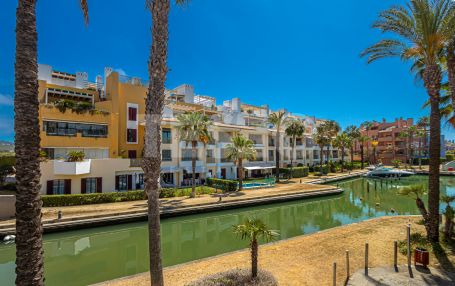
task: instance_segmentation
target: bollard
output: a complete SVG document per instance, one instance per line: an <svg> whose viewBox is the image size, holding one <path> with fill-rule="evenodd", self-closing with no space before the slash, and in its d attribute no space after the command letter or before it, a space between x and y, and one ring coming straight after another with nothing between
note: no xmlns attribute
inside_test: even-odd
<svg viewBox="0 0 455 286"><path fill-rule="evenodd" d="M346 250L346 274L347 278L346 276L346 281L348 281L350 276L350 269L349 256L349 252L350 251Z"/></svg>
<svg viewBox="0 0 455 286"><path fill-rule="evenodd" d="M410 232L411 226L409 223L407 226L407 257L408 267L411 267L411 245Z"/></svg>
<svg viewBox="0 0 455 286"><path fill-rule="evenodd" d="M333 265L333 286L336 286L336 262L334 262Z"/></svg>
<svg viewBox="0 0 455 286"><path fill-rule="evenodd" d="M60 220L62 219L62 212L60 209L57 214L57 219Z"/></svg>
<svg viewBox="0 0 455 286"><path fill-rule="evenodd" d="M397 258L398 246L398 242L396 241L394 241L394 267L396 270L397 266Z"/></svg>
<svg viewBox="0 0 455 286"><path fill-rule="evenodd" d="M365 275L368 276L368 264L369 246L367 241L365 244Z"/></svg>

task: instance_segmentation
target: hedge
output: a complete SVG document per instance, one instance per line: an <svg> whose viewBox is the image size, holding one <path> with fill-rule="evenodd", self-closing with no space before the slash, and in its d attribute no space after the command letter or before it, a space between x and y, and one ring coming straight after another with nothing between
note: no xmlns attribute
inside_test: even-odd
<svg viewBox="0 0 455 286"><path fill-rule="evenodd" d="M207 185L214 188L223 190L225 192L232 192L236 191L238 186L238 182L233 180L229 180L212 178L208 178L207 181Z"/></svg>
<svg viewBox="0 0 455 286"><path fill-rule="evenodd" d="M299 178L308 176L309 172L309 168L307 167L295 167L293 168L292 169L292 177L295 178ZM289 175L291 171L291 168L280 168L280 173L282 173L286 175Z"/></svg>
<svg viewBox="0 0 455 286"><path fill-rule="evenodd" d="M322 172L323 174L327 174L329 173L329 169L328 165L324 165L326 164L322 165ZM317 165L313 167L314 172L318 172L321 173L321 169L320 165Z"/></svg>
<svg viewBox="0 0 455 286"><path fill-rule="evenodd" d="M42 195L43 206L46 207L69 206L96 204L130 201L141 200L148 199L143 189L135 191L103 193L83 194L59 195ZM165 198L187 196L191 195L191 188L162 188L160 194L160 198ZM214 189L204 186L196 187L196 194L209 194L214 192Z"/></svg>

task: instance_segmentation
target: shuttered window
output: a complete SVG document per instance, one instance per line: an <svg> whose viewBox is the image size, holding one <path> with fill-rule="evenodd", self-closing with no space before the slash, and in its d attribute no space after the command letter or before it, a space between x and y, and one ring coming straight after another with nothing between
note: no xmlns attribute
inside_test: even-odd
<svg viewBox="0 0 455 286"><path fill-rule="evenodd" d="M92 178L85 178L81 179L81 193L84 194L97 193L101 193L102 191L102 178L100 177Z"/></svg>

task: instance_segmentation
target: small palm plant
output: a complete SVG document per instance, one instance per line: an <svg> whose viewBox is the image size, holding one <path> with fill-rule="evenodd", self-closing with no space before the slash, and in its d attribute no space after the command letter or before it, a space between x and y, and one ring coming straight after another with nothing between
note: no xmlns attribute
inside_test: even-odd
<svg viewBox="0 0 455 286"><path fill-rule="evenodd" d="M444 234L446 240L450 239L453 233L454 224L453 223L453 219L455 214L453 209L450 204L451 203L455 201L455 196L450 196L444 195L442 196L441 197L441 201L445 203L446 203L445 215L445 219Z"/></svg>
<svg viewBox="0 0 455 286"><path fill-rule="evenodd" d="M253 160L256 156L256 151L254 148L254 144L252 140L248 139L241 134L237 134L231 138L231 143L227 145L226 150L227 148L227 158L234 160L237 164L239 172L238 176L239 182L239 191L242 191L243 187L243 174L244 176L243 167L243 160Z"/></svg>
<svg viewBox="0 0 455 286"><path fill-rule="evenodd" d="M285 130L286 135L292 137L292 149L290 158L291 160L291 165L290 176L292 179L292 173L294 153L296 142L296 138L302 136L305 130L305 128L302 122L296 119L292 119L287 122L287 126Z"/></svg>
<svg viewBox="0 0 455 286"><path fill-rule="evenodd" d="M197 112L187 113L181 114L177 116L177 129L181 140L187 143L191 143L192 149L192 188L191 197L193 198L196 196L195 187L196 159L197 161L197 143L202 142L205 146L211 139L211 135L208 129L212 125L212 121L205 115L201 113Z"/></svg>
<svg viewBox="0 0 455 286"><path fill-rule="evenodd" d="M271 230L268 229L267 225L258 219L247 219L244 224L234 225L233 228L233 232L238 235L244 240L250 240L251 255L252 277L253 278L257 277L258 269L258 239L262 239L268 242L272 241L279 235L277 231Z"/></svg>
<svg viewBox="0 0 455 286"><path fill-rule="evenodd" d="M69 151L67 155L67 161L70 162L81 162L83 161L85 157L85 153L82 151Z"/></svg>
<svg viewBox="0 0 455 286"><path fill-rule="evenodd" d="M424 220L424 224L428 234L428 228L430 227L428 223L428 213L422 198L423 195L426 194L426 190L424 186L420 184L415 184L417 185L412 185L403 187L397 192L401 195L408 196L416 199L416 205L420 212Z"/></svg>

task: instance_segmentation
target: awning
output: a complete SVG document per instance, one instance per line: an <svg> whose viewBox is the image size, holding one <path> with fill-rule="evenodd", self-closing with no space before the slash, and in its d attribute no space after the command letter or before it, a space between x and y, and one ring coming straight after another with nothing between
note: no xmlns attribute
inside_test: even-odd
<svg viewBox="0 0 455 286"><path fill-rule="evenodd" d="M179 167L171 166L161 166L161 173L170 173L179 172L180 170L180 168Z"/></svg>
<svg viewBox="0 0 455 286"><path fill-rule="evenodd" d="M249 170L256 170L271 169L275 168L275 166L247 166L249 167L244 167L244 169Z"/></svg>
<svg viewBox="0 0 455 286"><path fill-rule="evenodd" d="M205 173L207 171L205 167L206 166L196 166L195 171L195 173ZM183 166L183 169L188 173L192 173L192 167L190 166Z"/></svg>

